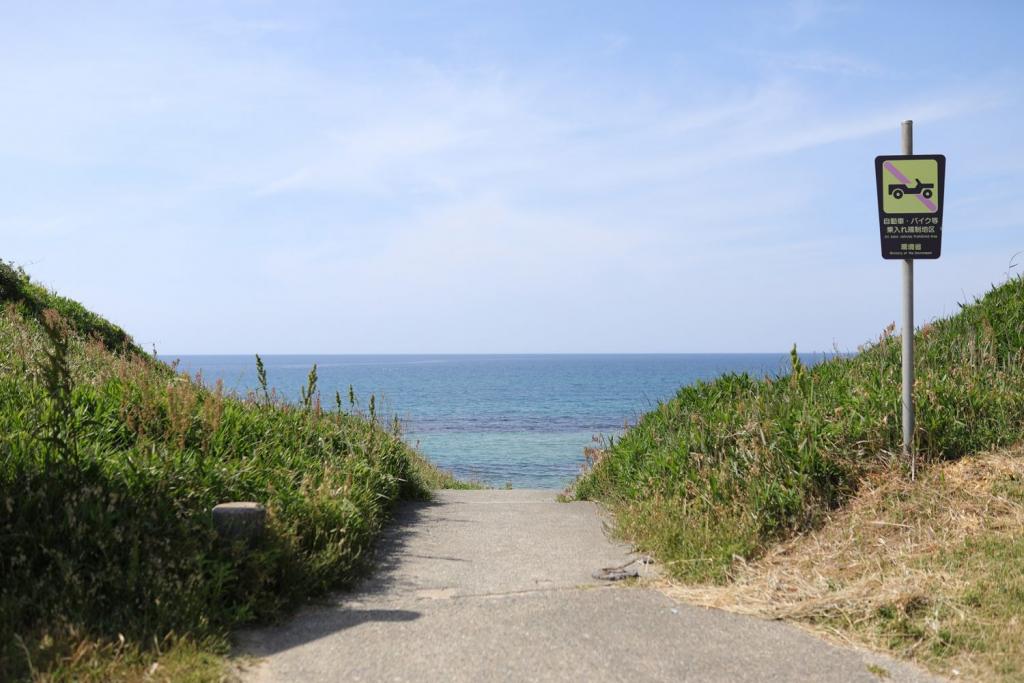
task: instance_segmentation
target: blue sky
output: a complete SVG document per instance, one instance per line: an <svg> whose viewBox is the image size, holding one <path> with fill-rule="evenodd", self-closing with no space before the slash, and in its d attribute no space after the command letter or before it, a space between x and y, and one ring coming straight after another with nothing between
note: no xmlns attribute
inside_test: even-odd
<svg viewBox="0 0 1024 683"><path fill-rule="evenodd" d="M918 322L944 315L1007 276L1014 253L1024 250L1024 163L1022 6L1015 2L561 3L405 2L356 4L247 2L9 3L0 32L0 257L24 265L38 280L106 315L162 353L672 352L854 349L899 316L899 264L880 259L873 172L874 155L899 152L898 121L915 119L916 152L948 155L943 258L916 265Z"/></svg>

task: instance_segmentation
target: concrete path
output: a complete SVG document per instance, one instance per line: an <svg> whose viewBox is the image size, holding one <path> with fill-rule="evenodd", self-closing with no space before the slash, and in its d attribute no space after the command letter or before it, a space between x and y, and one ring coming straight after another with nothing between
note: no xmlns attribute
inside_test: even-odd
<svg viewBox="0 0 1024 683"><path fill-rule="evenodd" d="M868 665L884 668L891 680L930 680L915 668L876 655L838 648L788 625L675 603L654 589L609 584L592 578L595 571L635 560L627 548L607 541L599 508L591 503L557 503L551 491L442 491L432 503L405 504L378 550L378 561L372 577L355 592L336 596L329 604L305 609L284 626L240 633L239 652L261 658L244 675L254 681L740 681L879 681Z"/></svg>

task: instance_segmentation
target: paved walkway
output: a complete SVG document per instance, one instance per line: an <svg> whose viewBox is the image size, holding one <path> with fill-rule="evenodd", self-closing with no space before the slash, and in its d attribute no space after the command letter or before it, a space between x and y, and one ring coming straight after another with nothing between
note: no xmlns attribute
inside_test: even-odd
<svg viewBox="0 0 1024 683"><path fill-rule="evenodd" d="M329 604L305 609L284 626L240 633L240 652L263 658L245 673L253 681L663 681L879 681L867 665L881 666L893 681L930 680L915 668L872 654L838 648L788 625L675 603L654 589L613 585L592 578L595 571L635 560L627 548L607 541L599 508L591 503L557 503L551 491L442 491L432 503L405 504L378 550L379 560L372 576L356 592L337 595Z"/></svg>

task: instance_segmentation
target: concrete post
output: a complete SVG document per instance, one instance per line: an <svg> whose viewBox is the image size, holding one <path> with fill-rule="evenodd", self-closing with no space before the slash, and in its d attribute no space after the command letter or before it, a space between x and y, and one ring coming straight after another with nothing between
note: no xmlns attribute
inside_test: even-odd
<svg viewBox="0 0 1024 683"><path fill-rule="evenodd" d="M229 542L240 540L251 542L259 538L265 528L266 516L266 510L264 506L255 502L230 502L216 505L212 510L214 528L220 537Z"/></svg>

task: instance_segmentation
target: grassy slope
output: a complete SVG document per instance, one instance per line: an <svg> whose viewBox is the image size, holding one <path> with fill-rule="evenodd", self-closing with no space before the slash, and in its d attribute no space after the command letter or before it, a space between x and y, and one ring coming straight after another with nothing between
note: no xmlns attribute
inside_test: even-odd
<svg viewBox="0 0 1024 683"><path fill-rule="evenodd" d="M577 497L603 499L615 509L621 532L664 559L677 578L725 581L734 556L752 558L776 541L819 525L825 513L846 501L870 473L897 467L892 455L900 449L900 346L898 338L887 336L852 358L837 358L808 369L795 360L792 375L773 379L734 375L682 388L675 398L658 406L597 457L594 466L574 485ZM995 289L951 318L927 326L917 334L917 449L928 460L948 459L1020 441L1024 435L1024 281L1017 278Z"/></svg>
<svg viewBox="0 0 1024 683"><path fill-rule="evenodd" d="M107 349L117 353L124 353L134 355L142 355L142 351L124 330L85 308L80 303L58 295L31 281L28 275L22 270L0 261L0 302L17 304L24 315L38 320L45 308L55 310L77 333L86 338L98 338Z"/></svg>
<svg viewBox="0 0 1024 683"><path fill-rule="evenodd" d="M305 407L283 405L268 398L238 399L173 371L142 353L123 331L73 303L29 282L26 276L0 263L0 577L0 680L30 676L63 679L137 678L157 662L157 679L217 678L229 627L275 616L308 596L351 582L395 499L428 495L429 488L457 483L428 464L391 431L367 416L320 409L318 397ZM227 500L258 500L269 508L269 534L253 551L219 544L211 527L210 508Z"/></svg>
<svg viewBox="0 0 1024 683"><path fill-rule="evenodd" d="M777 560L786 540L827 525L820 533L845 538L858 537L864 516L844 515L843 505L889 481L900 504L877 514L868 537L877 542L879 525L931 526L928 491L963 456L1020 443L1024 434L1024 281L1016 278L996 288L952 317L927 326L917 333L917 449L926 464L921 484L906 485L906 463L894 455L900 448L900 342L888 332L853 358L838 358L808 369L794 358L791 376L759 379L737 374L683 388L676 397L642 417L622 438L592 456L592 468L574 485L577 497L603 500L613 508L621 534L663 559L674 581L704 587L677 591L690 597L732 590L755 574L772 586L768 557ZM845 579L828 573L826 558L806 554L805 577L824 577L832 606L811 616L799 616L825 598L813 592L793 613L774 613L782 594L737 592L731 606L825 625L847 637L894 650L948 671L958 662L982 674L1021 676L1024 652L1008 645L1003 632L1019 632L1019 615L1024 609L1024 578L1019 571L1006 571L1004 561L1021 559L1019 505L1017 520L1016 532L998 532L983 526L921 557L908 552L893 562L900 574L953 576L961 582L948 589L945 603L898 598L870 606L841 598ZM992 480L992 489L1006 492L999 500L1021 500L1019 459L1017 469ZM799 577L799 554L783 555L782 565ZM881 563L866 567L864 580L877 581ZM852 545L851 556L869 556L870 544ZM966 515L967 497L948 500ZM1005 452L1010 461L1021 457L1018 451Z"/></svg>

